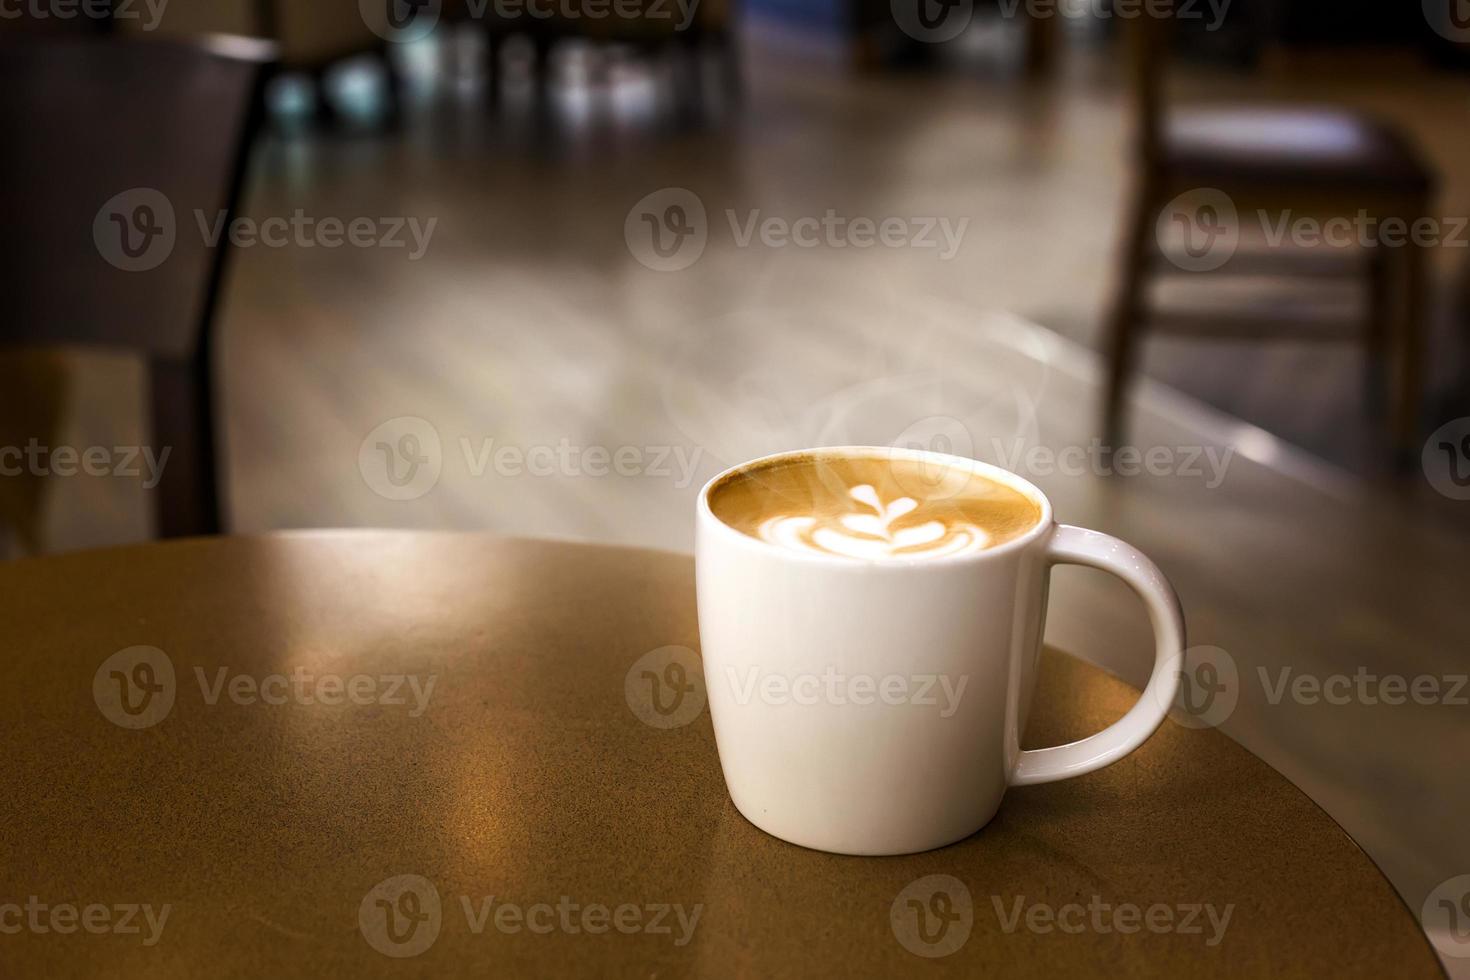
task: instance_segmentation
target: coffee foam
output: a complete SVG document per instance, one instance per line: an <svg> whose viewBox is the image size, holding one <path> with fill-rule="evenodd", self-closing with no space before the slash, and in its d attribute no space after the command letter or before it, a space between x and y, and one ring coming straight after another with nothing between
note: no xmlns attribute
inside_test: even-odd
<svg viewBox="0 0 1470 980"><path fill-rule="evenodd" d="M1038 525L1042 509L1032 498L1017 489L962 467L925 458L843 455L834 453L785 457L730 474L712 488L709 495L710 509L720 521L747 535L788 550L867 561L911 561L977 552L1011 541Z"/></svg>

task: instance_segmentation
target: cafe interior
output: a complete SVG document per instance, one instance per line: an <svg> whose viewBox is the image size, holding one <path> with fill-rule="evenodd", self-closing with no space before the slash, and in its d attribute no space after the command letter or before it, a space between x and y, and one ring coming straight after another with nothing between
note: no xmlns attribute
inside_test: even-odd
<svg viewBox="0 0 1470 980"><path fill-rule="evenodd" d="M156 948L109 936L0 935L18 975L198 975L211 948L234 973L379 975L407 967L512 975L810 973L815 948L860 957L853 976L948 969L1153 975L1470 975L1470 629L1470 14L1462 0L236 0L0 0L0 164L6 201L0 351L0 604L12 629L3 726L21 764L0 780L0 901L178 901ZM630 768L665 784L600 783L593 799L546 771L667 752L677 734L639 728L622 699L626 665L656 644L639 627L595 645L576 640L625 579L644 601L677 605L667 642L696 650L692 566L700 488L723 470L772 453L826 446L907 447L992 463L1040 488L1060 521L1115 535L1147 554L1177 591L1187 629L1178 699L1160 737L1076 798L1013 788L991 828L877 883L898 858L832 858L758 834L728 804L706 716L688 724L701 752ZM484 658L554 604L517 669L398 743L372 729L372 708L209 706L204 666L317 662L311 637L366 665L395 644L447 689L475 668L433 659L436 643ZM635 902L684 879L638 860L637 827L691 835L705 913L688 947L617 935L471 936L451 895L496 891L494 873L555 842L520 897L595 894L617 860ZM1086 712L1078 738L1126 711L1155 668L1149 615L1124 582L1075 566L1051 572L1044 642L1092 672L1053 700ZM1006 930L1010 894L1064 908L1110 890L1137 903L1234 904L1218 947L1115 928ZM86 692L106 655L139 643L167 651L179 679L172 717L143 732L106 724ZM358 927L358 898L374 880L410 870L435 879L444 895L437 948L400 960ZM960 880L974 928L957 951L915 950L884 903L924 872ZM249 751L292 806L258 822L280 865L227 861L216 837ZM590 693L538 702L532 679L587 656L617 666L607 723L590 721ZM411 806L431 843L389 813L394 791L365 760L423 752L437 780ZM172 828L178 845L119 859L131 879L74 860L91 845L124 840L122 818ZM782 906L782 879L829 894L889 896L824 926ZM343 821L330 872L313 872L291 814ZM296 741L336 750L333 779L286 776ZM529 780L537 801L420 739L438 738ZM1043 857L1018 858L1031 805L1061 838ZM576 556L563 579L532 545ZM344 871L375 848L406 860ZM1023 748L1061 740L1038 720ZM59 818L63 785L86 819ZM1067 847L1097 841L1103 866ZM1072 677L1044 663L1042 689ZM685 768L720 791L698 797ZM1174 797L1130 786L1166 779Z"/></svg>

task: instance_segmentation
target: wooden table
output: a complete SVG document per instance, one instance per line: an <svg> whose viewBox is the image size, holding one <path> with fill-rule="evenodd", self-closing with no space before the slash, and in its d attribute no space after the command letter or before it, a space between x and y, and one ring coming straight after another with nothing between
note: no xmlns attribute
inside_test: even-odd
<svg viewBox="0 0 1470 980"><path fill-rule="evenodd" d="M736 813L725 794L701 687L651 712L645 670L698 661L691 559L669 553L457 534L321 532L148 545L0 565L0 611L13 632L0 663L0 974L104 973L115 976L446 974L531 975L891 975L923 966L954 975L1062 975L1438 975L1438 964L1413 918L1371 862L1316 804L1220 732L1167 724L1139 751L1107 770L1066 782L1012 791L992 825L963 843L922 855L871 860L811 852L764 835ZM1055 744L1099 729L1126 711L1137 692L1097 669L1049 651L1026 743Z"/></svg>

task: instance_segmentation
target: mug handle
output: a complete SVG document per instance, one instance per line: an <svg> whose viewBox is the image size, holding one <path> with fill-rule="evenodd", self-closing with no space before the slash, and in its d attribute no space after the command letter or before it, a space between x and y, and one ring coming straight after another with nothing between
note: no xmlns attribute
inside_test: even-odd
<svg viewBox="0 0 1470 980"><path fill-rule="evenodd" d="M1070 744L1020 752L1010 785L1026 785L1066 779L1107 766L1137 748L1157 729L1169 711L1178 688L1185 637L1183 616L1179 598L1156 565L1139 550L1120 540L1100 532L1059 524L1048 545L1047 567L1068 563L1108 571L1127 583L1145 603L1155 636L1157 652L1152 674L1142 695L1124 717L1099 733Z"/></svg>

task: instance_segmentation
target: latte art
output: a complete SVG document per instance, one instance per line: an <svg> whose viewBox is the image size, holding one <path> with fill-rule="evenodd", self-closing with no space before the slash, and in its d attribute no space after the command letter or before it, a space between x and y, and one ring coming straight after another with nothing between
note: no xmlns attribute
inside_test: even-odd
<svg viewBox="0 0 1470 980"><path fill-rule="evenodd" d="M808 515L770 518L760 526L758 536L769 543L792 549L870 560L903 559L949 555L984 549L991 538L985 531L967 522L949 522L930 520L917 525L895 526L897 521L920 506L915 498L904 496L885 504L871 485L864 484L851 488L849 495L859 507L852 513L821 519Z"/></svg>
<svg viewBox="0 0 1470 980"><path fill-rule="evenodd" d="M976 552L1004 544L1034 528L1041 519L1041 507L1030 497L1009 484L989 478L967 466L920 456L843 454L836 450L781 458L730 474L710 489L708 500L714 515L735 530L784 550L873 562L914 561Z"/></svg>

